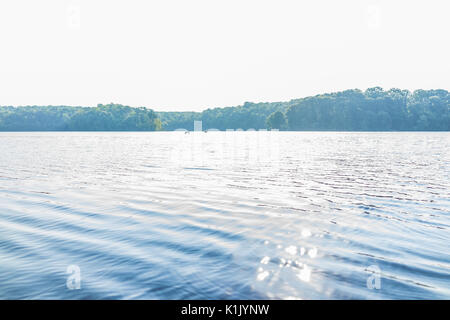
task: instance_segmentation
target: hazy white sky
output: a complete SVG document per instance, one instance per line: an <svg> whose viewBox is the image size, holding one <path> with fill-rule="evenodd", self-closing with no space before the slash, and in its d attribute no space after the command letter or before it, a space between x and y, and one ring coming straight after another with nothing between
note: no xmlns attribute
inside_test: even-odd
<svg viewBox="0 0 450 320"><path fill-rule="evenodd" d="M145 106L160 110L199 110L209 107L239 105L246 101L282 101L315 94L352 88L365 88L378 85L383 87L450 89L450 0L401 1L331 0L302 1L298 0L142 0L1 0L0 8L0 105L93 105L112 102L136 106Z"/></svg>

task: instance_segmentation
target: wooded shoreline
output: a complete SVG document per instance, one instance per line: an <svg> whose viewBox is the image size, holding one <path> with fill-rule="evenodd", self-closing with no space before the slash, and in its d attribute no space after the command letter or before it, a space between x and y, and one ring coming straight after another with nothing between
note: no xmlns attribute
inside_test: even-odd
<svg viewBox="0 0 450 320"><path fill-rule="evenodd" d="M417 90L413 92L399 89L391 89L386 91L379 87L374 87L363 91L355 89L291 100L287 102L257 103L246 102L242 106L207 109L201 112L157 112L145 107L135 108L118 104L100 104L94 107L48 106L22 106L18 107L6 106L0 107L0 131L172 131L177 129L194 130L194 121L202 121L203 129L232 130L240 129L247 130L276 129L286 131L450 131L450 93L446 90Z"/></svg>

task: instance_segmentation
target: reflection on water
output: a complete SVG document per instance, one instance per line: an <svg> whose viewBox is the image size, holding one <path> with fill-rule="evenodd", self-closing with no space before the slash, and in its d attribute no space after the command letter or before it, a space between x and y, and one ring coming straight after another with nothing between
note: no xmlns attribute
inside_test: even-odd
<svg viewBox="0 0 450 320"><path fill-rule="evenodd" d="M450 190L450 133L377 133L197 132L189 134L166 133L0 133L0 298L112 299L213 299L414 298L450 298Z"/></svg>

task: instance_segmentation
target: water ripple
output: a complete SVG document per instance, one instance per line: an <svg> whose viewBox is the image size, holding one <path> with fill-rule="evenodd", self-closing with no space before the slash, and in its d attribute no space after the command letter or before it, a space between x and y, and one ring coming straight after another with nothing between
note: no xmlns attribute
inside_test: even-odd
<svg viewBox="0 0 450 320"><path fill-rule="evenodd" d="M450 241L450 133L358 133L266 132L233 134L215 132L194 136L175 133L0 133L0 274L0 299L330 299L450 299L450 254L448 248ZM81 272L81 290L70 290L66 284L68 278L67 267L77 265ZM370 289L367 283L379 270L380 289Z"/></svg>

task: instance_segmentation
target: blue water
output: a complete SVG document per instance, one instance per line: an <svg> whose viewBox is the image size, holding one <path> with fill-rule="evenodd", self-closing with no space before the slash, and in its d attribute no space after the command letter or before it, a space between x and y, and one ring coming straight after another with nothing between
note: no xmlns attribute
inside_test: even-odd
<svg viewBox="0 0 450 320"><path fill-rule="evenodd" d="M0 299L356 299L450 299L450 133L202 132L160 132L156 133L0 133Z"/></svg>

